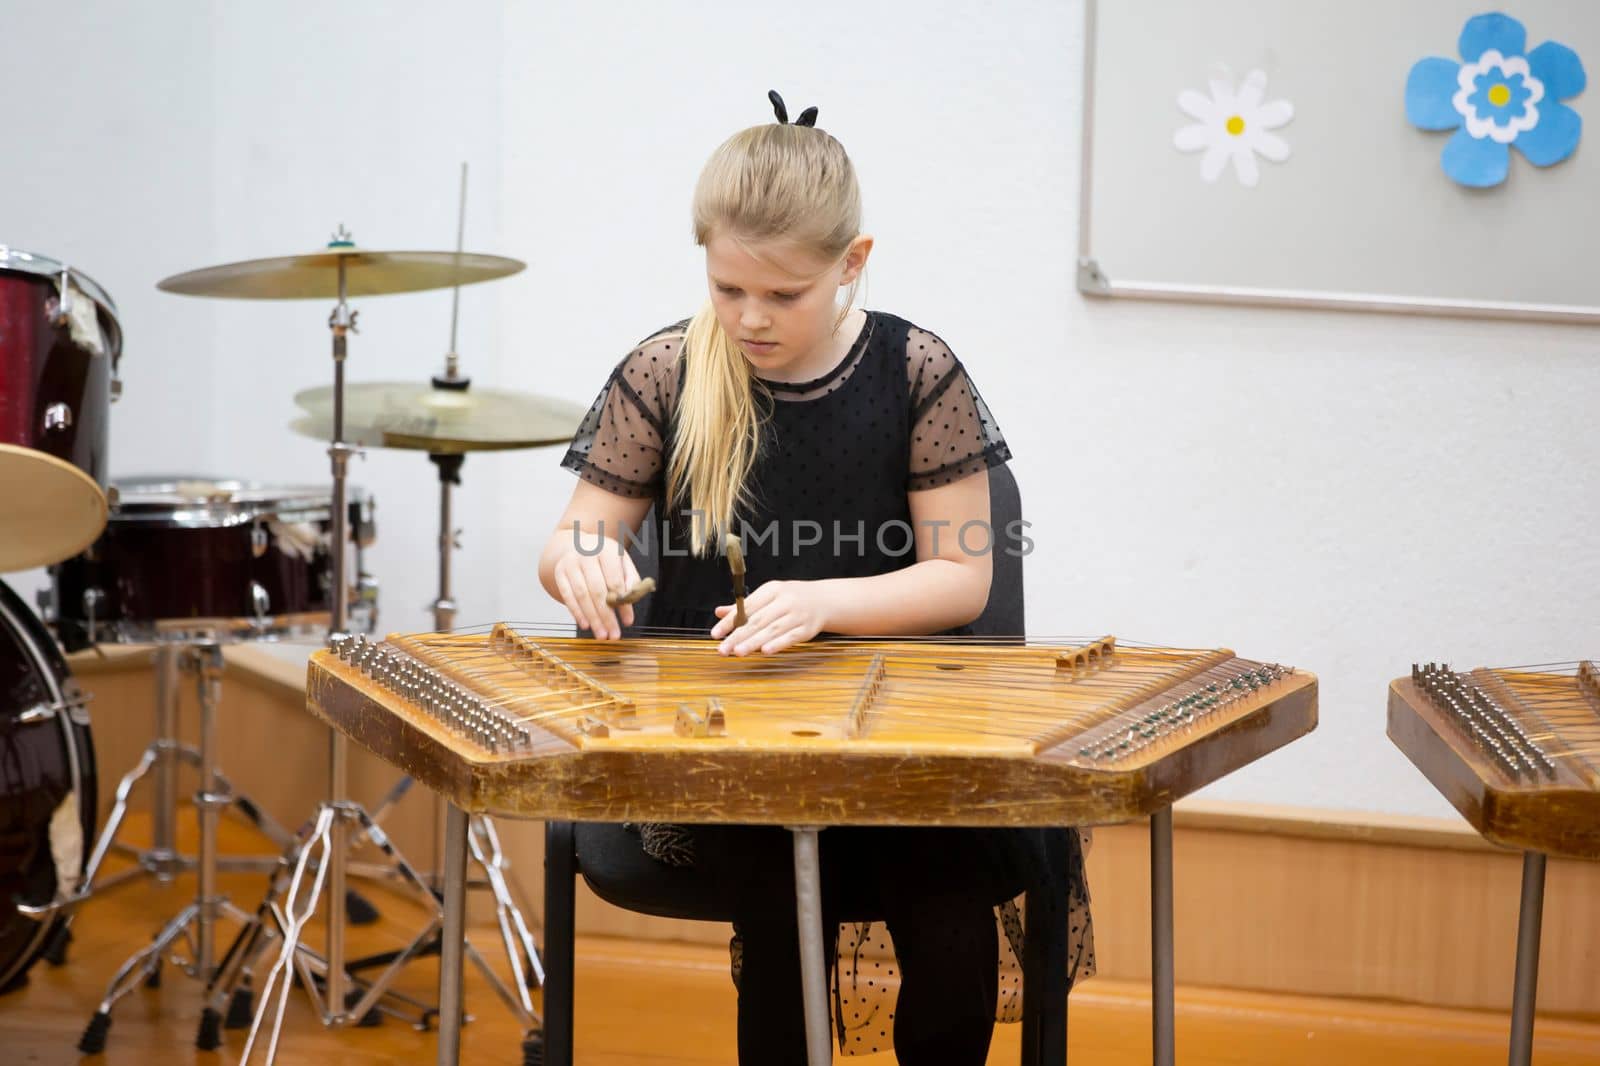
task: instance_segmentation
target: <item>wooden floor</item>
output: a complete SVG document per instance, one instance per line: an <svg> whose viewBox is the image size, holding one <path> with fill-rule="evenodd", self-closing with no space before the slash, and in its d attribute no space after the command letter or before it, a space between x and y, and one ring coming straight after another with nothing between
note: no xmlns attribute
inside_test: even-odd
<svg viewBox="0 0 1600 1066"><path fill-rule="evenodd" d="M66 966L36 965L26 987L0 998L0 1065L85 1063L219 1066L238 1061L245 1033L228 1031L221 1051L200 1053L192 1045L200 1009L198 984L170 965L159 989L139 988L116 1006L107 1049L101 1056L81 1057L74 1047L110 976L193 892L187 878L165 886L144 879L92 903L80 913ZM1506 1061L1506 1016L1368 1002L1182 988L1178 989L1178 1061L1189 1066L1329 1066L1368 1062L1398 1066L1488 1066ZM580 938L577 968L577 1061L585 1066L682 1066L734 1062L733 996L725 951L700 946ZM1095 979L1078 990L1071 999L1071 1061L1107 1066L1150 1062L1148 989L1134 984ZM316 1023L303 992L291 997L279 1062L424 1063L434 1059L435 1037L391 1018L375 1029L326 1030ZM521 1062L519 1027L480 976L469 971L468 1008L475 1016L464 1036L463 1062L512 1066ZM1538 1066L1600 1066L1600 1023L1541 1018L1534 1059ZM368 887L384 914L379 924L350 932L356 952L396 947L419 926L420 910L402 897ZM224 875L223 886L235 902L253 908L264 885L261 875ZM411 966L399 987L431 1000L437 967L427 959ZM998 1027L989 1064L1017 1062L1018 1028ZM496 941L487 928L472 936L491 961ZM850 1061L888 1066L893 1057L875 1054ZM321 948L321 929L312 927L307 942Z"/></svg>

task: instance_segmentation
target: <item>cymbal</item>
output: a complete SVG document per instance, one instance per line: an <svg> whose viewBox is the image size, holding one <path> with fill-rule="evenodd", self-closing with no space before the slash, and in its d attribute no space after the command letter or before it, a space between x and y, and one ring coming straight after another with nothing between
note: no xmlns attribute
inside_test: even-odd
<svg viewBox="0 0 1600 1066"><path fill-rule="evenodd" d="M521 272L527 264L508 257L476 253L425 251L374 251L341 244L307 254L244 261L203 268L167 277L156 284L159 290L185 295L249 299L336 299L338 295L338 268L341 261L346 265L346 294L352 297L421 291L489 281Z"/></svg>
<svg viewBox="0 0 1600 1066"><path fill-rule="evenodd" d="M79 468L47 453L8 444L0 444L0 498L7 502L0 510L0 573L53 564L83 551L100 535L107 522L108 502L100 486Z"/></svg>
<svg viewBox="0 0 1600 1066"><path fill-rule="evenodd" d="M520 392L473 387L462 391L409 382L372 382L346 385L344 440L365 446L449 453L526 448L570 442L588 408L568 401ZM300 391L294 399L308 414L290 424L300 434L322 440L332 440L333 388L325 386Z"/></svg>

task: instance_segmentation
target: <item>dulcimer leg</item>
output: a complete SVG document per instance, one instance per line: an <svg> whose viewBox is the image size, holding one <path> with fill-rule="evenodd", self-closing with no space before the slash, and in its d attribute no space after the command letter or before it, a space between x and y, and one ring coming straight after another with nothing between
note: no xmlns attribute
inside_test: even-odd
<svg viewBox="0 0 1600 1066"><path fill-rule="evenodd" d="M1524 853L1509 1054L1509 1066L1529 1066L1531 1060L1542 919L1542 911L1546 856L1541 852L1529 851Z"/></svg>
<svg viewBox="0 0 1600 1066"><path fill-rule="evenodd" d="M442 872L444 880L443 919L439 977L439 1036L436 1063L440 1066L455 1066L459 1062L460 1036L463 1018L463 961L465 942L465 914L468 814L451 802L447 808Z"/></svg>
<svg viewBox="0 0 1600 1066"><path fill-rule="evenodd" d="M796 900L808 1066L828 1066L832 1061L822 914L822 897L818 840L819 829L815 827L792 827Z"/></svg>
<svg viewBox="0 0 1600 1066"><path fill-rule="evenodd" d="M1172 843L1172 810L1167 806L1151 816L1151 864L1153 1059L1155 1066L1173 1066L1175 1057Z"/></svg>

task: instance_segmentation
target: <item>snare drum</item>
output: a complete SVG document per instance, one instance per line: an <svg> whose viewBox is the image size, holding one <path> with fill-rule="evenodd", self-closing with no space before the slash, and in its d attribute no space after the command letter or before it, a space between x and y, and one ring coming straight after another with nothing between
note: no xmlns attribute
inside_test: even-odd
<svg viewBox="0 0 1600 1066"><path fill-rule="evenodd" d="M52 259L0 246L0 501L0 572L55 563L82 550L98 535L106 520L109 406L116 393L121 337L115 306L102 288L88 277Z"/></svg>
<svg viewBox="0 0 1600 1066"><path fill-rule="evenodd" d="M333 576L331 570L332 505L330 488L167 477L119 479L113 484L115 499L104 534L86 552L55 567L55 618L61 642L71 650L101 642L127 643L260 640L325 633L330 619ZM362 571L361 554L374 540L373 503L360 489L349 489L352 572L357 576L350 598L349 630L370 632L376 620L376 584Z"/></svg>

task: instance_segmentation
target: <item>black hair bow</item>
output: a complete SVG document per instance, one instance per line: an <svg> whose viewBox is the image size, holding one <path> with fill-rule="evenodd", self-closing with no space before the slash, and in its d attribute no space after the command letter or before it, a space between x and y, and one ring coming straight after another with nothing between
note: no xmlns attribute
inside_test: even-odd
<svg viewBox="0 0 1600 1066"><path fill-rule="evenodd" d="M772 104L777 121L781 124L785 124L789 122L787 110L780 94L775 90L768 90L768 99ZM818 116L818 109L814 106L806 109L800 114L794 124L798 126L814 127Z"/></svg>

